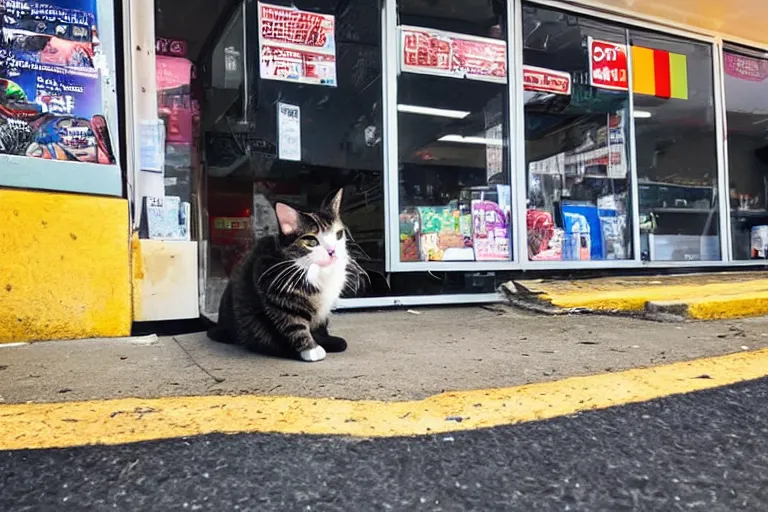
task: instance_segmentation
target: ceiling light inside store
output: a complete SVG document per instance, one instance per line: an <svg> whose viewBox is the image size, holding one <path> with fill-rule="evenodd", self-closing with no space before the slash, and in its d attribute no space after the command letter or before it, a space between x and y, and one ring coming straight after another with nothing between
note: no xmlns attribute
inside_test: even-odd
<svg viewBox="0 0 768 512"><path fill-rule="evenodd" d="M482 137L466 137L459 135L452 134L450 135L445 135L438 140L441 142L448 142L472 144L477 144L489 146L501 146L504 142L500 139L490 139Z"/></svg>
<svg viewBox="0 0 768 512"><path fill-rule="evenodd" d="M439 117L443 117L457 119L463 119L470 115L470 112L464 111L445 109L412 105L398 104L398 111L401 112L425 115Z"/></svg>
<svg viewBox="0 0 768 512"><path fill-rule="evenodd" d="M652 116L651 112L646 111L642 110L634 110L633 113L633 117L637 119L647 119L652 117Z"/></svg>

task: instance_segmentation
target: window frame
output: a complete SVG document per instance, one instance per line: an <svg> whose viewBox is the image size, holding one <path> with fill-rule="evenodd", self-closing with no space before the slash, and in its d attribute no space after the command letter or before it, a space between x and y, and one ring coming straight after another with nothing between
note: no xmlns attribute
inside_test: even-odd
<svg viewBox="0 0 768 512"><path fill-rule="evenodd" d="M759 260L737 261L732 259L732 234L727 189L729 183L723 57L724 47L728 45L718 34L662 20L651 20L625 12L615 12L554 0L506 0L509 28L507 32L509 109L506 113L510 134L508 156L509 182L512 188L512 212L511 227L512 259L508 261L480 262L401 262L399 252L399 191L397 129L397 87L399 47L396 0L384 0L383 5L382 26L382 68L384 75L384 139L386 146L384 157L385 189L386 268L388 272L443 271L477 272L515 270L555 270L693 268L744 267L766 265ZM628 33L633 27L710 45L712 49L713 91L716 139L720 248L720 259L709 261L642 261L640 247L639 204L633 94L630 87L629 158L632 200L632 229L633 259L623 260L555 261L529 261L527 257L527 225L522 221L526 214L525 160L523 82L522 12L525 5L544 7L621 25ZM632 81L631 51L628 64L630 85Z"/></svg>

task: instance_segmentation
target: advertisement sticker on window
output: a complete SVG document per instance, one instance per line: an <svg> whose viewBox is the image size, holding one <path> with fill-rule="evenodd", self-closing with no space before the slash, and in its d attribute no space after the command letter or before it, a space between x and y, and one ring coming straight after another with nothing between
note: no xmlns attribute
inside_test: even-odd
<svg viewBox="0 0 768 512"><path fill-rule="evenodd" d="M276 80L336 87L336 61L335 16L302 11L294 8L258 3L259 33L260 73L261 79Z"/></svg>
<svg viewBox="0 0 768 512"><path fill-rule="evenodd" d="M572 83L571 75L566 72L559 71L532 66L523 65L523 81L524 89L528 91L551 93L561 95L571 95Z"/></svg>
<svg viewBox="0 0 768 512"><path fill-rule="evenodd" d="M597 40L590 38L588 39L589 53L589 63L590 85L594 87L611 90L624 91L629 91L627 48L626 45Z"/></svg>
<svg viewBox="0 0 768 512"><path fill-rule="evenodd" d="M507 47L505 41L491 38L479 37L418 27L400 26L400 63L401 71L406 72L503 83L507 83Z"/></svg>

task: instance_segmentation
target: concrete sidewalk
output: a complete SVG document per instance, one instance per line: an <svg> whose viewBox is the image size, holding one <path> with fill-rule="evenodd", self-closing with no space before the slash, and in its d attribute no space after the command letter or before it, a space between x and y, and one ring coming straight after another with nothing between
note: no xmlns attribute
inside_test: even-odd
<svg viewBox="0 0 768 512"><path fill-rule="evenodd" d="M331 329L351 341L349 351L315 364L272 359L244 352L238 348L210 342L203 333L180 336L36 343L17 346L0 347L0 401L7 403L52 402L129 397L147 398L174 396L248 394L357 399L401 400L420 399L446 391L505 387L688 360L768 347L768 318L719 322L666 324L631 318L579 315L546 317L503 306L423 309L417 312L397 311L338 314Z"/></svg>

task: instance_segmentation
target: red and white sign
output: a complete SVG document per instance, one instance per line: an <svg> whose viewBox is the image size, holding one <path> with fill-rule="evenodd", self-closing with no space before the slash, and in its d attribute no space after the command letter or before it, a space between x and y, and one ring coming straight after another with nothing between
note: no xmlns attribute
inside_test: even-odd
<svg viewBox="0 0 768 512"><path fill-rule="evenodd" d="M335 16L331 15L318 14L287 7L277 6L258 2L259 26L260 74L261 78L319 85L336 86Z"/></svg>
<svg viewBox="0 0 768 512"><path fill-rule="evenodd" d="M418 27L400 26L401 46L400 59L401 71L406 72L503 83L507 83L507 48L506 41L460 34Z"/></svg>
<svg viewBox="0 0 768 512"><path fill-rule="evenodd" d="M594 87L613 90L629 91L627 48L626 45L597 40L588 38L590 85Z"/></svg>
<svg viewBox="0 0 768 512"><path fill-rule="evenodd" d="M565 72L532 66L523 65L523 82L524 90L562 95L570 95L572 90L572 80L570 74Z"/></svg>
<svg viewBox="0 0 768 512"><path fill-rule="evenodd" d="M165 38L156 38L156 55L176 57L186 57L187 51L187 43L185 40Z"/></svg>

